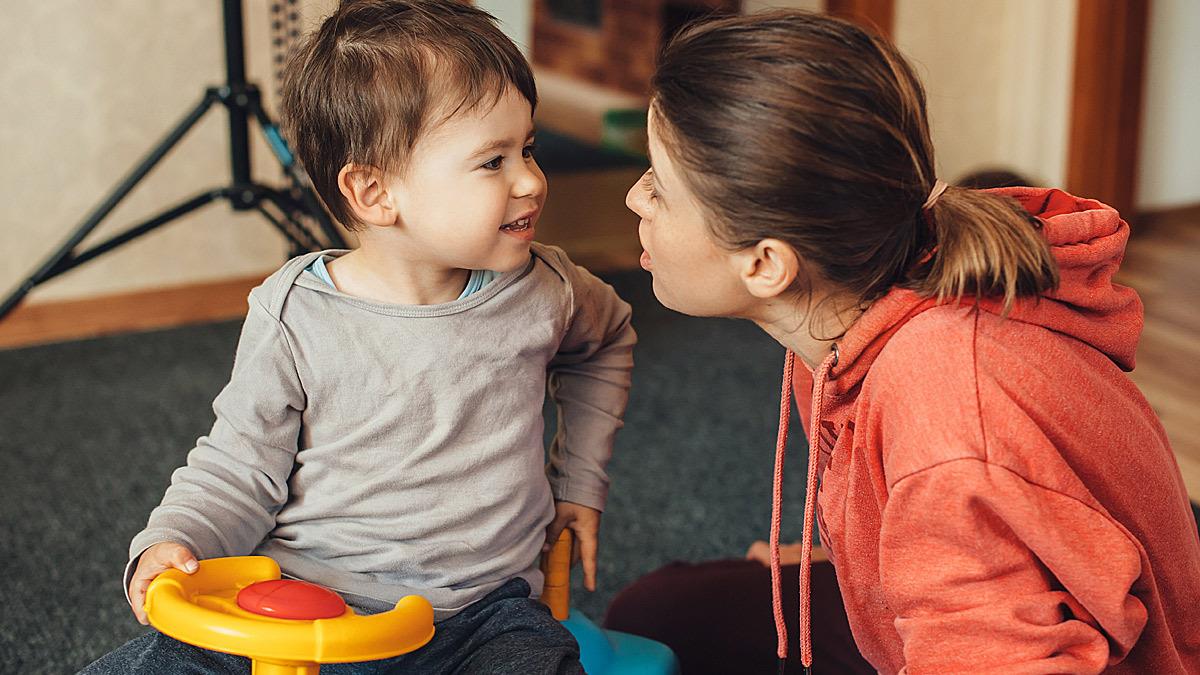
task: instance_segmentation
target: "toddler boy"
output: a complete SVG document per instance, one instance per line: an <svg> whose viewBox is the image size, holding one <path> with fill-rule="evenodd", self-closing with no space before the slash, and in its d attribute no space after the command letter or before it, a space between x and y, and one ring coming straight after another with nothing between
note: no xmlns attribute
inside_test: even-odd
<svg viewBox="0 0 1200 675"><path fill-rule="evenodd" d="M145 624L143 603L150 580L167 568L195 571L197 558L254 554L275 558L285 574L333 588L362 613L386 610L406 594L421 594L435 607L436 635L422 650L382 662L326 666L322 672L582 673L573 637L535 600L543 584L537 557L565 526L577 532L588 588L594 588L597 531L607 492L605 467L626 405L635 338L628 307L606 284L570 262L561 250L532 242L548 186L532 155L536 90L528 63L487 14L466 4L412 0L346 0L298 49L284 74L284 130L330 212L359 237L358 249L309 254L293 259L252 292L230 382L213 403L217 421L173 476L162 502L131 544L126 587L133 612ZM150 632L94 663L86 672L245 672L247 660L205 650ZM560 423L545 466L541 411L548 382Z"/></svg>

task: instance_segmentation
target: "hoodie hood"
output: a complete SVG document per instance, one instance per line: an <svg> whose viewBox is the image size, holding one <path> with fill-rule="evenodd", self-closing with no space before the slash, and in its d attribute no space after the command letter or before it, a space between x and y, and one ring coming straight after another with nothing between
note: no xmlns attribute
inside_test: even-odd
<svg viewBox="0 0 1200 675"><path fill-rule="evenodd" d="M1043 230L1059 269L1060 285L1038 298L1025 298L1015 302L1007 318L1037 325L1082 341L1103 353L1125 371L1132 370L1143 323L1143 306L1135 290L1113 283L1113 278L1123 258L1130 228L1114 209L1095 200L1079 198L1057 189L1020 187L988 190L995 194L1016 198L1028 212L1043 221ZM829 393L845 392L859 384L890 337L912 317L938 304L937 299L925 298L909 290L895 289L873 304L838 342L838 357L829 374ZM976 303L983 310L1000 315L1002 303L999 299L985 298Z"/></svg>

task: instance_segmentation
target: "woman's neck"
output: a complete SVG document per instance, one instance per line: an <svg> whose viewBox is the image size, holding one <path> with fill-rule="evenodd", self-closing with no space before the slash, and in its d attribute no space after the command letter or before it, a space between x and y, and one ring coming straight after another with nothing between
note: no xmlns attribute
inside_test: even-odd
<svg viewBox="0 0 1200 675"><path fill-rule="evenodd" d="M804 299L777 297L765 303L749 318L781 344L792 351L811 368L817 368L830 353L835 344L863 312L863 308L847 296L825 296Z"/></svg>

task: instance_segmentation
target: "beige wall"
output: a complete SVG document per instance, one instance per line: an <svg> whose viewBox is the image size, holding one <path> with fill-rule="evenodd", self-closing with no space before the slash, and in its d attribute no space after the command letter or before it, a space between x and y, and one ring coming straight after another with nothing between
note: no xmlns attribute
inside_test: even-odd
<svg viewBox="0 0 1200 675"><path fill-rule="evenodd" d="M895 38L899 47L915 64L928 90L928 106L940 177L950 182L966 172L987 165L1007 165L1049 185L1063 185L1065 174L1069 110L1074 46L1075 0L897 0Z"/></svg>
<svg viewBox="0 0 1200 675"><path fill-rule="evenodd" d="M1145 87L1137 197L1138 208L1159 209L1200 203L1200 77L1196 74L1200 61L1200 3L1195 0L1156 0L1151 5L1146 67L1147 77Z"/></svg>
<svg viewBox="0 0 1200 675"><path fill-rule="evenodd" d="M201 98L204 87L224 81L222 21L219 2L147 2L143 0L8 0L0 16L0 88L5 92L0 101L0 246L0 293L6 294L52 251L135 163ZM281 237L258 215L236 214L224 203L216 203L41 286L30 297L31 302L116 292L252 274L270 270L281 262L287 250ZM221 186L230 180L225 109L218 105L110 217L89 241L94 241L211 186ZM267 2L246 2L247 69L250 79L271 84ZM280 171L255 130L255 173L260 179L277 183Z"/></svg>
<svg viewBox="0 0 1200 675"><path fill-rule="evenodd" d="M997 165L1016 169L1038 181L1060 186L1065 180L1066 154L1076 0L896 0L894 38L901 50L914 64L928 91L928 109L941 178L952 181L970 170ZM825 6L822 0L747 0L748 12L770 7L796 7L812 10Z"/></svg>
<svg viewBox="0 0 1200 675"><path fill-rule="evenodd" d="M825 4L824 0L743 0L743 12L750 13L768 9L783 8L796 8L811 11L820 11L824 8Z"/></svg>

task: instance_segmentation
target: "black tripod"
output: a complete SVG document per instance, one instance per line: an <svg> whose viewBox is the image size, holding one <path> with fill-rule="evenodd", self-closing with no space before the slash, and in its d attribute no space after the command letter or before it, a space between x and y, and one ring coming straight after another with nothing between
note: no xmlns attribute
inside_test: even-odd
<svg viewBox="0 0 1200 675"><path fill-rule="evenodd" d="M234 210L258 210L289 241L292 254L329 247L345 247L344 240L320 204L275 125L263 109L259 88L246 82L245 71L242 5L240 0L223 0L227 84L208 88L201 100L84 220L61 247L0 304L0 319L13 309L30 290L44 282L215 200L228 198ZM213 105L222 103L228 108L232 179L231 185L207 190L81 252L75 250L80 243L183 137ZM285 190L254 183L250 174L249 119L253 116L289 178L290 187ZM315 221L315 226L306 225L306 220Z"/></svg>

